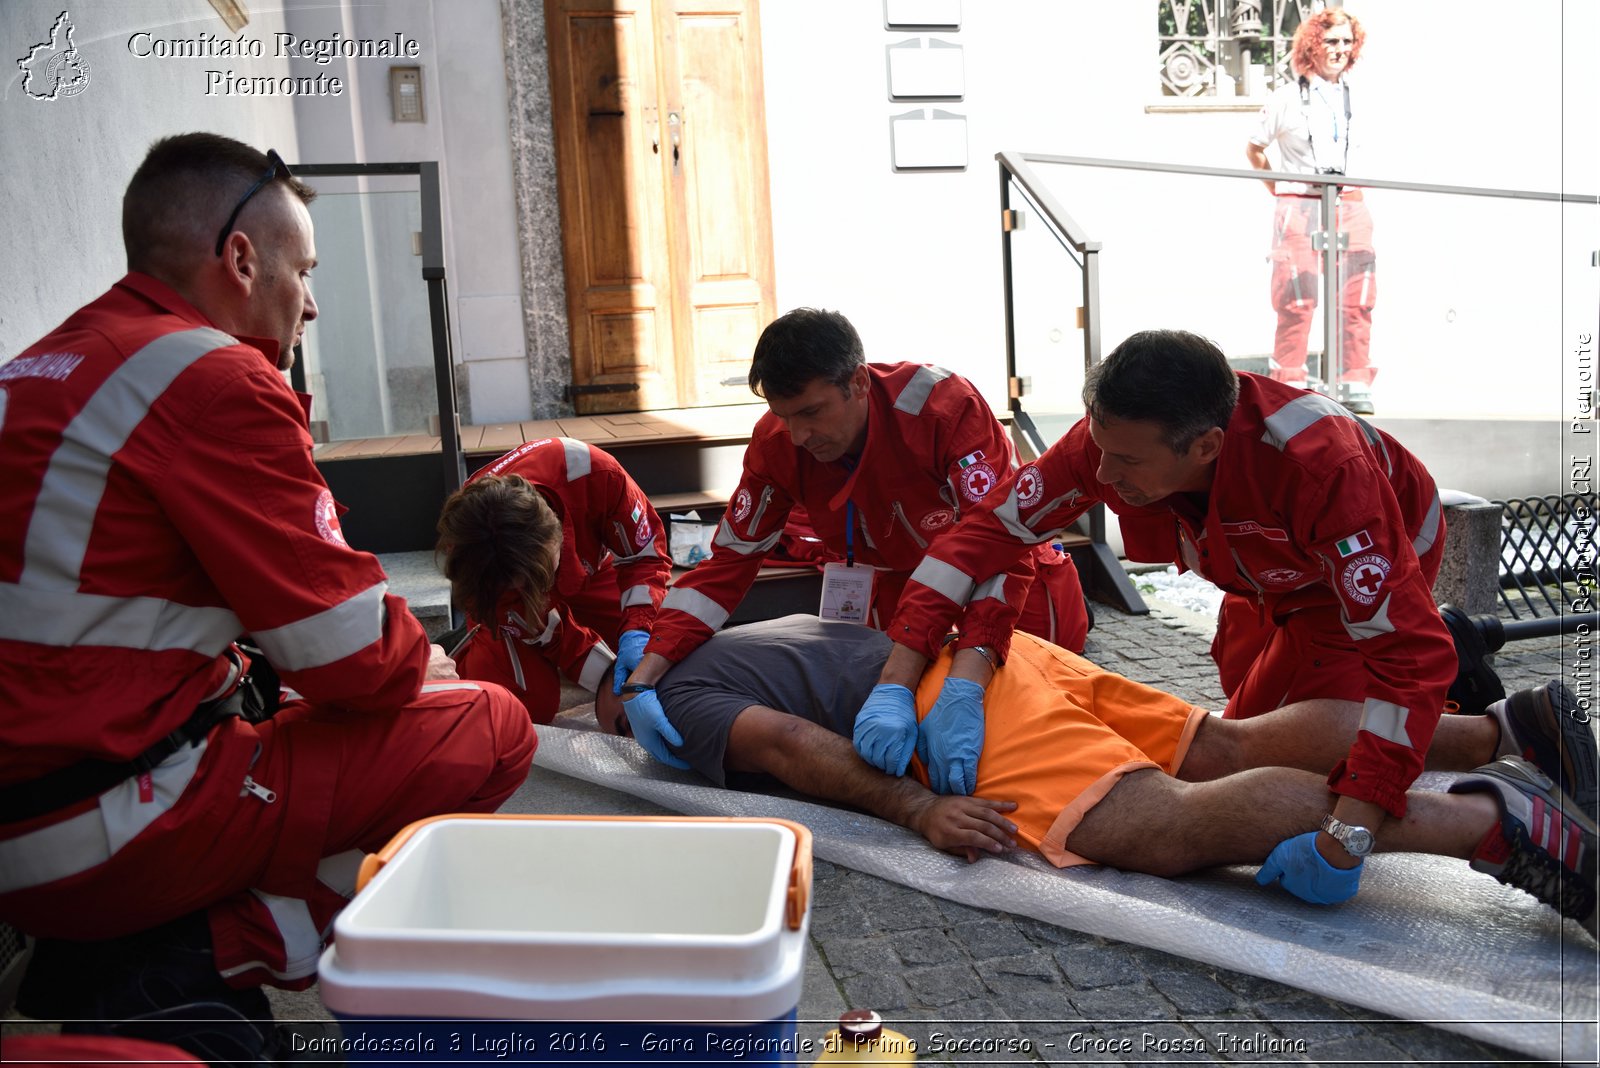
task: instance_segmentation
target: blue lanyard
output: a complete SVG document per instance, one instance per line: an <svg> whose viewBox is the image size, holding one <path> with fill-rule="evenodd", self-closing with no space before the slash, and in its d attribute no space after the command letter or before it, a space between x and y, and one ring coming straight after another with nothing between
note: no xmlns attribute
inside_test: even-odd
<svg viewBox="0 0 1600 1068"><path fill-rule="evenodd" d="M853 528L854 510L853 500L847 499L846 546L847 546L846 557L847 567L854 567L853 540ZM848 472L853 472L857 462L849 456L841 457L840 462Z"/></svg>

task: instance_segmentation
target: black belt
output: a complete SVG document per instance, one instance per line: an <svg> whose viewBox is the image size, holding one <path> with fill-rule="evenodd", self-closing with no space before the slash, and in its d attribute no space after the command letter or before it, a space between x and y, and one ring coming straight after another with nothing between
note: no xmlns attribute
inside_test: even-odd
<svg viewBox="0 0 1600 1068"><path fill-rule="evenodd" d="M0 788L0 823L11 823L34 818L96 796L125 780L149 772L186 745L195 744L208 735L212 727L226 718L243 714L247 687L241 686L228 695L200 704L185 723L131 760L116 762L89 758L48 773L33 780Z"/></svg>

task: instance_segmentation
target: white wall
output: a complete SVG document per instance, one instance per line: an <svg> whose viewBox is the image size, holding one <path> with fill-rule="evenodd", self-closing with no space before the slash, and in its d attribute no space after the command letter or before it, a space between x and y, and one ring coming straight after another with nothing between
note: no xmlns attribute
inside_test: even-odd
<svg viewBox="0 0 1600 1068"><path fill-rule="evenodd" d="M531 410L524 343L509 142L506 123L507 97L498 0L388 0L381 4L288 0L291 28L307 37L324 37L338 30L346 37L380 39L402 33L420 42L422 54L415 60L337 59L326 67L295 59L296 73L335 72L352 87L341 99L301 99L298 115L303 160L310 162L440 161L453 343L473 422L490 423L528 419ZM425 123L392 122L388 81L390 62L422 66ZM390 367L431 367L431 353L423 351L424 365L411 350L391 360ZM432 401L431 376L424 385Z"/></svg>
<svg viewBox="0 0 1600 1068"><path fill-rule="evenodd" d="M263 45L263 58L137 57L129 52L128 37L141 30L163 39L233 38L207 0L154 0L133 5L106 0L83 0L70 6L77 47L90 64L90 85L76 97L45 102L27 98L11 65L0 102L0 264L8 281L0 290L0 358L15 354L124 272L119 220L121 191L152 140L167 134L202 129L226 134L262 148L275 147L291 164L442 160L453 341L475 420L493 422L528 418L530 403L523 335L498 0L390 0L381 4L301 0L247 5L251 18L241 35ZM363 250L335 238L348 227L329 227L314 285L329 313L370 320L367 329L340 335L361 338L359 353L322 353L325 374L340 356L356 365L345 369L344 405L373 433L388 432L393 410L417 407L416 399L397 395L422 387L421 408L435 411L420 263L385 247ZM417 59L337 58L327 63L274 55L279 31L305 37L388 38L399 32L421 43ZM338 77L346 87L338 96L206 96L208 69L225 69L243 77ZM14 58L45 37L63 5L53 0L5 0L0 12L0 54ZM404 125L391 121L387 71L392 63L422 66L427 122ZM373 187L414 189L412 180Z"/></svg>
<svg viewBox="0 0 1600 1068"><path fill-rule="evenodd" d="M163 37L229 33L207 0L150 0L133 5L107 0L87 0L70 4L75 46L89 66L88 84L77 96L46 101L28 98L14 60L45 39L64 5L60 0L5 0L0 13L0 171L0 359L8 359L52 329L71 312L106 289L127 271L120 229L121 197L129 178L155 139L180 132L210 130L291 155L295 141L292 107L285 99L255 100L248 107L226 98L205 96L204 69L216 62L135 57L127 48L128 37L142 29ZM258 7L250 31L267 36L283 28L281 12ZM259 61L259 74L288 74L287 61Z"/></svg>
<svg viewBox="0 0 1600 1068"><path fill-rule="evenodd" d="M965 173L893 174L889 166L888 117L912 106L887 100L883 47L911 35L883 30L883 4L864 0L767 0L762 9L779 308L816 303L845 311L862 331L871 359L931 359L969 375L999 402L1003 347L996 151L1009 150L1244 168L1243 147L1257 120L1248 113L1146 114L1156 101L1155 3L1095 4L1054 0L967 0L961 31L935 35L965 46L967 94L960 103L932 105L968 115L969 167ZM1557 417L1563 404L1562 370L1578 330L1594 323L1600 272L1588 264L1600 236L1595 210L1396 192L1372 193L1381 283L1373 337L1381 413ZM1582 0L1535 0L1514 10L1480 0L1452 4L1443 26L1436 5L1375 1L1350 8L1369 27L1369 45L1356 72L1363 99L1382 102L1362 111L1363 177L1447 184L1594 192L1600 189L1600 108L1586 58L1600 34L1600 7ZM1187 326L1211 334L1232 354L1269 353L1273 323L1265 288L1271 205L1254 182L1141 176L1130 172L1048 168L1048 180L1068 211L1107 247L1103 259L1105 346L1144 326ZM1055 301L1035 289L1023 299L1059 308L1029 307L1025 346L1039 367L1081 360L1074 291ZM1519 48L1488 47L1488 38L1515 33ZM1050 285L1077 284L1060 269Z"/></svg>

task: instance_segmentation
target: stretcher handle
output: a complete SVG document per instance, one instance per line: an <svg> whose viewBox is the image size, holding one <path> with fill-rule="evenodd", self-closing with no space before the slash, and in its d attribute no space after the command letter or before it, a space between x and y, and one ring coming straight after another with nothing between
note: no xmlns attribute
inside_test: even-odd
<svg viewBox="0 0 1600 1068"><path fill-rule="evenodd" d="M460 813L439 815L416 821L404 827L377 852L364 857L357 876L356 890L359 894L415 833L432 823L460 819L482 820L642 822L772 824L787 828L795 835L795 848L786 892L785 921L789 930L800 930L808 908L813 876L812 835L809 828L797 822L779 818L693 817L685 816L618 816L498 813L485 814Z"/></svg>

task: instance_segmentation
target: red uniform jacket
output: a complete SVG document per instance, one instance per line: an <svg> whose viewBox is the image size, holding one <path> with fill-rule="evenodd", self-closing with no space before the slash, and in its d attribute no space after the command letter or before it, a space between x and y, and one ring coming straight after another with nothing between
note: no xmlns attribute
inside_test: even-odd
<svg viewBox="0 0 1600 1068"><path fill-rule="evenodd" d="M832 556L844 560L853 540L854 562L877 568L872 620L877 627L891 617L903 587L935 535L984 498L1016 468L1015 450L983 398L966 380L929 364L871 364L866 446L852 469L841 463L821 463L793 444L781 420L769 412L759 420L745 455L743 476L714 539L713 555L677 582L666 597L648 651L679 661L725 623L750 586L796 505L804 507L813 530ZM1041 559L1072 566L1044 548L1010 555L1008 571L985 570L967 592L972 602L963 620L960 646L990 645L1003 655ZM853 536L847 540L847 501L854 505Z"/></svg>
<svg viewBox="0 0 1600 1068"><path fill-rule="evenodd" d="M586 590L595 572L615 565L623 630L650 630L665 593L670 566L661 520L637 485L612 456L593 446L569 438L546 438L526 443L473 475L473 480L490 475L518 474L534 485L561 519L563 531L561 554L545 620L524 620L522 600L510 591L501 601L497 619L472 636L472 642L505 642L514 672L520 669L519 645L544 651L568 679L594 692L616 659L610 645L619 635L601 634L574 616L570 601Z"/></svg>
<svg viewBox="0 0 1600 1068"><path fill-rule="evenodd" d="M1095 478L1101 456L1083 420L964 522L937 541L907 587L890 633L903 644L931 655L958 608L949 593L962 576L982 574L1071 521L1099 500L1119 515L1127 556L1140 561L1172 560L1230 592L1248 598L1280 624L1302 609L1335 606L1344 629L1363 651L1367 680L1363 726L1349 756L1330 780L1336 791L1404 811L1404 792L1420 772L1457 662L1418 558L1442 549L1443 519L1435 484L1421 463L1395 441L1326 398L1246 373L1240 375L1240 397L1226 432L1204 515L1179 496L1143 509L1128 505Z"/></svg>
<svg viewBox="0 0 1600 1068"><path fill-rule="evenodd" d="M0 622L0 784L24 781L85 758L129 760L178 727L229 675L224 649L248 631L289 686L315 703L353 709L400 708L419 695L430 653L426 633L388 586L376 557L348 547L339 529L338 507L314 465L305 407L276 369L276 342L232 339L169 288L146 275L131 274L0 370Z"/></svg>

